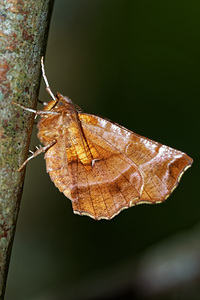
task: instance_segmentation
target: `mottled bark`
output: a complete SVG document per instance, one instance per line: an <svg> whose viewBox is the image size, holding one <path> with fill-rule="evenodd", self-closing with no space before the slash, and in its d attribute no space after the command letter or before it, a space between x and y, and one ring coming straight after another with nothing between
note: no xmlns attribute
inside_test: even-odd
<svg viewBox="0 0 200 300"><path fill-rule="evenodd" d="M38 95L41 71L40 70L40 58L44 54L47 38L50 17L54 0L29 0L25 1L19 0L0 0L0 47L1 51L0 58L0 299L2 300L4 296L7 274L12 246L16 225L22 191L24 176L24 170L20 174L17 170L27 156L34 117L33 115L18 108L12 104L12 100L25 106L35 108Z"/></svg>

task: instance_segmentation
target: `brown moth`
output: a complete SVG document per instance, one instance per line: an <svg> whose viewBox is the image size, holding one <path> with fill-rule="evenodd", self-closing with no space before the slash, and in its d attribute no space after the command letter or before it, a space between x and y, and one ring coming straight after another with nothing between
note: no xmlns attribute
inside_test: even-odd
<svg viewBox="0 0 200 300"><path fill-rule="evenodd" d="M154 204L164 202L177 186L182 175L191 165L193 161L187 154L141 136L113 122L95 115L87 114L79 111L69 98L57 93L55 97L50 88L46 77L42 57L41 61L43 77L46 84L46 89L52 98L50 102L44 106L44 110L40 111L30 109L15 103L15 104L28 111L33 112L36 116L41 114L41 118L38 124L38 138L45 146L40 148L27 159L22 165L19 170L23 168L29 160L41 153L45 151L46 169L55 185L65 196L71 200L74 213L89 216L97 220L102 219L111 219L124 209L135 205L145 203Z"/></svg>

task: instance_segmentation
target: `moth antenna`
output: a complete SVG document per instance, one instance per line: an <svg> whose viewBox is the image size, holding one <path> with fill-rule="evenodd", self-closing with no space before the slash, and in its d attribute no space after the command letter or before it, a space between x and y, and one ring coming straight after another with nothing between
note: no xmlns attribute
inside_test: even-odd
<svg viewBox="0 0 200 300"><path fill-rule="evenodd" d="M44 63L44 58L42 55L41 60L41 66L43 78L45 82L46 86L46 90L55 102L56 100L57 102L56 98L51 90L51 89L48 82L45 72Z"/></svg>

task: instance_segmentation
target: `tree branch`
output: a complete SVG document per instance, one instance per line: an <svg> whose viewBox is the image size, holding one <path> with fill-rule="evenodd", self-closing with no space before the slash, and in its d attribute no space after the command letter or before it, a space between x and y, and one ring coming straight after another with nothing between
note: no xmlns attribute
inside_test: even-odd
<svg viewBox="0 0 200 300"><path fill-rule="evenodd" d="M34 115L16 108L11 102L14 101L22 104L28 107L35 108L38 96L41 71L40 70L40 58L44 53L46 45L49 23L54 0L29 0L25 1L19 0L0 0L1 11L0 20L1 55L0 64L0 300L4 299L7 274L12 246L20 203L24 178L24 170L20 174L17 169L27 157Z"/></svg>

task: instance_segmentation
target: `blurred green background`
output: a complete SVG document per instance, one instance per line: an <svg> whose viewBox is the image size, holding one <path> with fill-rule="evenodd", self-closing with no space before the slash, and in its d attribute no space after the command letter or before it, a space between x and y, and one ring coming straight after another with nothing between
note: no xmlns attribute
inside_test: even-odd
<svg viewBox="0 0 200 300"><path fill-rule="evenodd" d="M200 1L183 1L79 0L56 0L52 17L45 62L47 76L53 91L57 91L69 97L86 112L101 115L122 125L137 133L185 152L194 159L194 165L184 174L179 186L165 203L153 206L141 205L124 211L110 221L95 221L87 217L81 217L73 214L70 201L56 189L45 170L45 163L42 155L29 163L26 169L26 176L23 195L11 260L7 287L6 300L101 299L185 299L200 299L200 208L199 185L200 148L199 127L200 91ZM50 100L42 81L40 95L40 99L44 101ZM31 147L40 144L36 137L37 129L35 125L32 137Z"/></svg>

